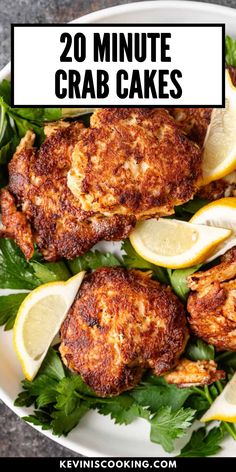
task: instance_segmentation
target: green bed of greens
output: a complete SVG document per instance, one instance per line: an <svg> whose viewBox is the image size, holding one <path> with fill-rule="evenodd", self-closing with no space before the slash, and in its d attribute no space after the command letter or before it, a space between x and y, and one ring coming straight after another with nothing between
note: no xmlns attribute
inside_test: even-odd
<svg viewBox="0 0 236 472"><path fill-rule="evenodd" d="M109 415L116 424L130 424L137 418L142 418L150 424L150 438L152 442L159 444L168 452L176 451L176 440L186 435L186 444L178 454L182 457L193 457L212 456L220 451L222 442L226 435L230 435L236 440L235 424L220 422L209 428L202 426L190 434L190 428L194 421L202 416L236 370L236 352L224 352L218 355L212 346L198 339L191 338L184 355L191 360L216 360L218 366L226 371L228 379L216 382L210 386L179 389L173 385L167 384L163 377L158 377L149 372L145 374L140 384L132 390L112 398L100 398L84 383L81 377L70 372L62 363L56 347L50 349L36 377L32 382L23 379L22 390L15 402L16 407L34 407L34 411L23 419L44 429L51 430L56 435L67 435L79 422L82 417L91 409L96 410L103 415ZM12 328L19 307L28 292L41 285L53 281L66 280L82 270L90 271L105 266L122 266L152 271L152 277L170 286L185 304L189 291L186 281L187 276L199 269L199 266L181 270L173 270L160 268L142 259L135 251L128 240L122 242L122 256L118 258L112 254L93 250L71 261L65 260L53 263L45 262L36 247L33 257L28 263L14 242L8 239L0 239L0 289L20 289L23 292L0 296L0 323L6 331ZM36 133L38 145L44 139L43 122L61 119L62 109L23 108L19 109L10 107L10 82L4 80L0 85L0 186L7 184L7 165L17 145L28 129L32 129ZM195 199L176 209L174 217L188 221L195 212L207 202ZM236 41L226 37L226 60L228 65L236 66Z"/></svg>

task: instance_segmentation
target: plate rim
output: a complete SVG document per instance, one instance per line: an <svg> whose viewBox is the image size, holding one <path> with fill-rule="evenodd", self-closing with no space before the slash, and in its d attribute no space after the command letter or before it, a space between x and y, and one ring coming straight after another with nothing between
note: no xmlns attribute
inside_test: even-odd
<svg viewBox="0 0 236 472"><path fill-rule="evenodd" d="M143 1L114 6L97 10L72 20L70 23L99 23L99 21L104 19L117 12L120 14L124 14L130 11L137 10L141 11L146 10L152 10L153 8L160 9L164 7L168 9L176 7L184 11L186 7L190 10L195 11L201 11L209 14L214 11L216 13L227 16L230 14L232 19L236 19L236 9L226 6L216 4L184 0L153 0L149 1ZM49 431L43 431L40 427L27 423L28 425L36 430L56 443L76 453L89 457L113 457L106 451L106 455L91 447L82 445L69 439L69 435L66 437L59 437L55 436ZM13 402L12 398L4 391L0 383L0 398L21 420L25 413L25 409L22 407L16 407ZM11 62L8 62L0 71L0 80L9 77L11 70ZM166 457L172 457L170 455Z"/></svg>

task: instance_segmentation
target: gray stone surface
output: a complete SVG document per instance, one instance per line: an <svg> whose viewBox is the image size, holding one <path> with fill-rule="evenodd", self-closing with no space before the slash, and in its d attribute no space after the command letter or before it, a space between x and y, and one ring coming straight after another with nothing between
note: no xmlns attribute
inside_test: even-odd
<svg viewBox="0 0 236 472"><path fill-rule="evenodd" d="M37 0L0 0L0 70L10 59L10 23L28 23L26 22L39 23L66 22L90 12L111 6L132 2L132 0ZM0 405L0 457L11 457L15 456L28 457L28 456L41 457L77 456L78 455L56 444L39 433L26 424L13 413L1 402ZM232 7L236 8L236 0L212 0L205 3L213 3Z"/></svg>
<svg viewBox="0 0 236 472"><path fill-rule="evenodd" d="M78 455L60 446L53 441L47 438L35 430L19 418L1 402L0 405L0 457L46 457L66 457L76 456Z"/></svg>

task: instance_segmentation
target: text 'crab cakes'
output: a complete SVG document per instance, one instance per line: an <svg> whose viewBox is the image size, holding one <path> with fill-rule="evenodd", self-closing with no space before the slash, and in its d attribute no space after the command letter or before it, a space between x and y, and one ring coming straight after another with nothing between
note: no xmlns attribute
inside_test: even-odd
<svg viewBox="0 0 236 472"><path fill-rule="evenodd" d="M160 375L175 366L185 347L188 336L184 309L181 303L169 287L162 286L159 282L152 280L150 276L139 271L118 268L102 268L87 276L83 282L76 300L72 306L62 327L61 332L62 343L60 349L63 360L70 369L80 374L88 385L100 396L116 395L135 386L140 380L145 369L152 368L155 374Z"/></svg>
<svg viewBox="0 0 236 472"><path fill-rule="evenodd" d="M96 109L91 119L91 128L83 131L73 151L71 168L68 175L68 186L81 202L84 211L98 211L107 215L118 214L133 215L138 219L150 216L161 216L173 213L174 206L182 204L192 198L197 189L198 182L201 172L201 151L197 144L192 142L182 131L167 111L163 109L133 108L111 109Z"/></svg>

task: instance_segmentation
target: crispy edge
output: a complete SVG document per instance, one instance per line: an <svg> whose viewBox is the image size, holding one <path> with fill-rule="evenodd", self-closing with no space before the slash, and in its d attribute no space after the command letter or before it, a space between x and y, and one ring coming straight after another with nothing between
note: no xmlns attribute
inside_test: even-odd
<svg viewBox="0 0 236 472"><path fill-rule="evenodd" d="M227 281L236 277L236 257L235 259L236 254L235 247L233 253L231 249L230 254L227 259L225 254L222 262L218 265L206 271L200 271L193 274L187 277L187 283L189 288L193 291L200 291L205 289L212 284L214 284Z"/></svg>
<svg viewBox="0 0 236 472"><path fill-rule="evenodd" d="M161 317L164 317L166 325L164 334L158 327L155 343L145 343L145 336L149 336L147 331L143 340L143 352L142 357L136 365L136 360L123 365L119 378L113 381L112 372L108 376L109 381L112 385L112 387L106 383L106 376L104 372L96 369L92 372L86 368L81 370L80 363L83 367L85 362L81 361L78 364L76 355L78 347L78 343L84 345L88 344L89 351L89 342L86 336L86 330L82 330L78 342L74 338L70 340L70 332L75 332L77 324L74 310L76 310L76 302L72 307L62 327L62 342L60 348L64 363L72 370L80 373L85 380L99 395L103 396L116 395L135 386L140 379L145 369L150 368L158 375L168 372L177 362L185 347L188 337L188 331L183 306L171 289L161 285L156 281L150 280L150 274L147 275L137 270L128 270L120 268L103 268L88 276L84 281L80 290L79 299L88 293L90 298L87 302L88 306L92 307L95 299L93 295L93 283L95 292L105 282L106 278L113 274L115 284L124 280L125 284L130 281L134 297L137 290L136 283L138 279L141 289L151 302L153 294L153 289L158 290L158 303L161 303L162 308ZM92 327L100 324L94 313L89 313L84 306L83 311L88 330ZM135 336L135 332L129 333L131 346ZM109 360L105 350L103 354L105 365ZM163 347L159 348L158 336L161 336ZM127 348L132 359L132 351L129 344ZM96 274L99 280L94 279ZM90 284L92 278L92 288Z"/></svg>
<svg viewBox="0 0 236 472"><path fill-rule="evenodd" d="M201 152L199 146L187 138L184 133L180 130L172 116L164 108L158 111L157 119L161 122L165 119L164 127L169 126L175 140L175 146L177 149L185 143L185 153L192 156L188 164L189 170L188 175L184 175L177 187L175 180L178 173L173 176L173 180L172 187L162 195L154 197L147 194L143 205L143 209L138 210L142 193L132 185L131 189L125 189L114 186L115 201L107 207L103 207L103 203L98 201L108 192L101 192L101 198L96 193L96 181L90 179L95 175L90 171L91 165L88 156L91 152L86 149L91 146L94 154L97 143L104 141L110 136L112 130L120 134L118 126L131 118L133 114L136 121L136 128L145 131L146 125L142 127L142 119L145 124L148 119L150 123L150 130L146 129L147 135L152 131L154 139L158 131L155 127L155 117L156 109L146 109L134 108L131 113L130 108L112 109L108 108L101 110L97 110L93 115L91 119L91 129L86 129L81 136L81 139L73 151L72 160L72 167L68 174L68 185L74 195L81 199L82 208L87 211L97 211L127 214L128 211L134 214L139 219L150 217L167 215L173 213L173 207L179 205L193 197L194 193L197 191L201 172ZM78 159L80 164L79 168L83 170L76 170ZM101 152L101 163L104 156L103 149ZM117 142L119 145L120 137L117 141L113 139L111 143ZM95 187L91 192L89 189L91 185ZM137 160L141 157L137 153ZM172 195L172 200L167 196ZM172 166L169 172L173 172ZM147 183L151 186L151 180ZM119 195L116 194L119 188ZM129 123L126 128L129 129ZM186 165L183 160L183 165Z"/></svg>
<svg viewBox="0 0 236 472"><path fill-rule="evenodd" d="M3 189L0 195L0 199L2 219L2 224L3 226L0 230L0 237L10 238L14 240L20 248L25 256L28 261L33 255L34 251L33 237L30 225L29 224L24 213L17 211L17 210L14 198L7 189Z"/></svg>
<svg viewBox="0 0 236 472"><path fill-rule="evenodd" d="M194 386L200 386L209 385L217 381L225 378L225 372L222 370L217 370L217 364L212 360L207 360L191 361L187 359L182 358L174 370L166 375L165 376L167 383L175 385L180 388L184 388Z"/></svg>

